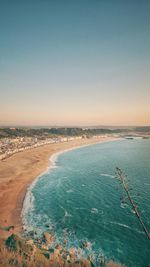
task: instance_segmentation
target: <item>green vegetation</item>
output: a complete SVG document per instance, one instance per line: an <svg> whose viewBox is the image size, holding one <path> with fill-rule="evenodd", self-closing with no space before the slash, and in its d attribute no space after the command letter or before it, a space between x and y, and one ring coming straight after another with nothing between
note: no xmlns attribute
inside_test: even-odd
<svg viewBox="0 0 150 267"><path fill-rule="evenodd" d="M146 132L144 133L150 132L150 126L145 126L141 127L136 127L135 130L137 132Z"/></svg>
<svg viewBox="0 0 150 267"><path fill-rule="evenodd" d="M0 128L0 138L9 137L7 138L14 137L25 137L23 136L34 137L32 136L41 137L60 136L79 136L84 135L89 136L96 135L107 134L120 133L129 131L129 129L94 129L70 128L38 128L40 129L34 128Z"/></svg>
<svg viewBox="0 0 150 267"><path fill-rule="evenodd" d="M74 262L72 262L66 258L62 257L61 254L55 253L49 249L48 251L45 250L41 248L38 248L33 242L33 240L28 241L21 237L20 235L13 234L5 241L0 239L0 267L15 267L13 266L20 267L90 267L95 266L90 260L82 259L78 260L74 260ZM125 267L124 265L110 261L108 262L102 263L101 267ZM53 253L53 257L49 256Z"/></svg>
<svg viewBox="0 0 150 267"><path fill-rule="evenodd" d="M95 135L107 134L120 133L134 132L139 133L150 133L150 126L145 126L145 127L119 128L112 129L110 128L84 128L72 127L64 128L66 127L58 128L30 128L24 127L20 128L0 128L0 138L7 137L22 137L26 136L31 137L42 137L61 136L79 136L84 135L88 136Z"/></svg>

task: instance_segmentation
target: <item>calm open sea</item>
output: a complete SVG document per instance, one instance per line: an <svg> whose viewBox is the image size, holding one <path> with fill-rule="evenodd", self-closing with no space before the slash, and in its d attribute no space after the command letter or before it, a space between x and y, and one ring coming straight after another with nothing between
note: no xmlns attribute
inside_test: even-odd
<svg viewBox="0 0 150 267"><path fill-rule="evenodd" d="M112 259L124 263L128 266L136 266L146 267L150 266L150 242L143 232L135 215L129 205L123 204L121 199L125 195L118 181L115 177L115 170L116 166L121 168L130 180L130 186L132 195L134 199L138 204L139 210L146 225L150 233L150 139L135 139L133 140L121 140L88 146L70 151L59 155L55 160L55 165L39 178L29 189L24 204L23 215L23 219L28 231L35 229L38 235L45 231L49 231L55 235L57 242L61 242L66 238L68 248L72 246L77 248L82 246L85 240L89 242L88 247L81 250L85 257L92 253L95 263L99 254L104 254L107 259Z"/></svg>

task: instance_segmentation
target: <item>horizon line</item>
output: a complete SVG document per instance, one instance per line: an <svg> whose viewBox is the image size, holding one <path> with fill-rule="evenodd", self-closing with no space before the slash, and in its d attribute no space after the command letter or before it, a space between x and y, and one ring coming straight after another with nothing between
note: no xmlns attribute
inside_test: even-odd
<svg viewBox="0 0 150 267"><path fill-rule="evenodd" d="M0 124L0 128L13 128L11 127L18 128L22 128L20 127L27 128L25 127L34 128L38 128L36 127L45 128L95 128L93 127L98 128L98 127L105 128L111 127L120 128L127 128L144 127L150 127L150 123L149 125L108 125L110 124L106 125L64 125L66 124L62 125L50 125L46 124L46 125L35 124L31 125L23 124L12 124L12 125L10 124L6 125Z"/></svg>

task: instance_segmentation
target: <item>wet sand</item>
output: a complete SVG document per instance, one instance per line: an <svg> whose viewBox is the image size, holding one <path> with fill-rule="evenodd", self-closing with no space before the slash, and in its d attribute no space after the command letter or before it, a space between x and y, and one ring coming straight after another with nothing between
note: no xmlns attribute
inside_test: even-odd
<svg viewBox="0 0 150 267"><path fill-rule="evenodd" d="M50 161L49 159L54 153L62 151L71 148L105 141L114 140L114 137L96 138L77 140L67 142L51 144L25 151L12 155L11 157L4 160L0 161L0 227L4 227L13 225L15 227L13 231L17 232L21 231L22 227L21 216L21 212L24 198L28 187L34 179L47 169L50 165ZM0 236L6 237L11 233L1 230L0 231Z"/></svg>

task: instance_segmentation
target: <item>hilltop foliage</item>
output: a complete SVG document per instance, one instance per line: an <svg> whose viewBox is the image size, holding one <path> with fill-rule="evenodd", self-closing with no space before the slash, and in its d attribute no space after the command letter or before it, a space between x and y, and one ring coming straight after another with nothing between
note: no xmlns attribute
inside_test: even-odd
<svg viewBox="0 0 150 267"><path fill-rule="evenodd" d="M7 137L18 137L16 136L22 137L27 136L31 137L36 136L38 137L43 136L47 137L54 136L80 136L84 135L88 136L106 134L119 133L129 131L128 129L113 129L115 130L109 129L91 129L73 128L30 128L1 128L0 131L0 138Z"/></svg>

